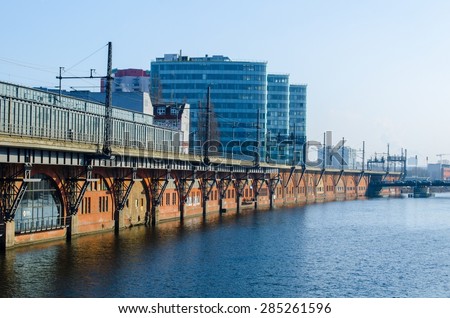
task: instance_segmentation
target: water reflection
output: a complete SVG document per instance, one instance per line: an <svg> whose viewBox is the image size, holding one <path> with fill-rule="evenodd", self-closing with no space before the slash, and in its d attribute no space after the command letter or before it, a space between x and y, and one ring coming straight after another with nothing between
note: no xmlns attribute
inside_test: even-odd
<svg viewBox="0 0 450 318"><path fill-rule="evenodd" d="M450 197L440 196L431 199L374 200L325 203L296 208L250 213L244 215L188 220L182 224L174 223L160 224L156 229L137 227L121 231L118 237L111 232L97 235L78 237L70 243L56 242L14 249L6 252L0 259L2 297L446 297L450 296L450 214L448 210Z"/></svg>

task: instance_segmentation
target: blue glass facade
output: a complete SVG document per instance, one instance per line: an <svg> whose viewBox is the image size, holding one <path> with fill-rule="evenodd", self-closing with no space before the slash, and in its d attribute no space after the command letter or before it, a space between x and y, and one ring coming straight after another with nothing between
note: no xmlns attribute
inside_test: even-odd
<svg viewBox="0 0 450 318"><path fill-rule="evenodd" d="M198 153L205 138L205 111L207 100L207 87L211 86L211 132L210 139L216 140L220 154L232 152L236 158L249 143L259 142L259 153L261 160L290 164L295 159L296 163L301 162L302 147L306 139L306 85L289 85L289 75L267 74L267 62L256 62L234 61L224 56L187 57L176 54L168 54L151 62L151 94L153 103L190 103L190 129L191 139L190 150Z"/></svg>
<svg viewBox="0 0 450 318"><path fill-rule="evenodd" d="M217 145L220 152L233 153L237 156L243 152L238 145L249 141L253 143L258 140L261 142L260 155L264 157L264 148L263 143L266 130L267 82L266 62L249 62L233 61L224 56L187 57L174 54L170 54L151 62L151 93L153 103L166 103L170 102L189 103L191 123L190 127L191 139L190 149L192 151L199 147L204 139L205 111L207 100L207 87L211 86L211 138L218 141ZM250 146L250 151L255 149ZM258 112L260 117L257 121Z"/></svg>
<svg viewBox="0 0 450 318"><path fill-rule="evenodd" d="M295 159L296 164L300 162L302 158L302 147L306 140L306 97L307 85L289 85L289 129L291 138L295 144Z"/></svg>
<svg viewBox="0 0 450 318"><path fill-rule="evenodd" d="M268 159L277 162L284 162L288 159L290 146L289 137L289 75L281 75L269 74L267 77L268 86L267 87L268 92L267 99L267 133L266 137L267 143L267 151Z"/></svg>

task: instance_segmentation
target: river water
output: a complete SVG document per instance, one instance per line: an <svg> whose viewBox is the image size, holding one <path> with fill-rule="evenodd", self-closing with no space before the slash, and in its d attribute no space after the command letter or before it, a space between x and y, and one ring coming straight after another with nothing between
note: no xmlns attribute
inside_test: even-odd
<svg viewBox="0 0 450 318"><path fill-rule="evenodd" d="M388 198L315 204L299 207L232 215L207 221L191 220L183 224L164 224L155 229L139 227L124 230L116 237L113 232L76 238L71 243L57 242L17 248L0 255L0 296L5 297L282 297L450 297L450 194L438 194L435 198L422 199L402 198Z"/></svg>

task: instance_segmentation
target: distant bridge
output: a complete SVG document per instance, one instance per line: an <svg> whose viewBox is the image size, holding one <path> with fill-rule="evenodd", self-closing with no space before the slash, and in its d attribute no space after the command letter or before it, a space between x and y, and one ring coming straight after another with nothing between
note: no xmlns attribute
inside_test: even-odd
<svg viewBox="0 0 450 318"><path fill-rule="evenodd" d="M423 180L417 179L419 180L406 180L384 181L372 181L371 185L375 186L388 187L450 187L450 180Z"/></svg>
<svg viewBox="0 0 450 318"><path fill-rule="evenodd" d="M380 196L383 189L390 188L411 188L413 191L412 196L416 198L426 198L432 196L430 189L432 187L450 187L450 180L433 180L415 179L406 180L402 179L392 180L387 181L387 180L373 178L370 183L368 190L368 195L374 197Z"/></svg>

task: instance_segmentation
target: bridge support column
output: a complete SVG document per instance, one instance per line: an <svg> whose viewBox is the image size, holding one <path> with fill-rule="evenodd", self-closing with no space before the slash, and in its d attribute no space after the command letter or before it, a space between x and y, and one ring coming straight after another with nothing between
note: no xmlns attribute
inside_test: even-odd
<svg viewBox="0 0 450 318"><path fill-rule="evenodd" d="M207 172L204 176L200 181L200 184L202 196L202 214L204 219L205 219L208 212L207 209L207 201L208 203L213 188L217 183L217 174L215 171L214 173Z"/></svg>
<svg viewBox="0 0 450 318"><path fill-rule="evenodd" d="M260 179L257 178L253 179L253 184L252 184L254 192L254 209L256 210L258 209L258 205L259 195L262 187L266 182L266 176L264 173Z"/></svg>
<svg viewBox="0 0 450 318"><path fill-rule="evenodd" d="M431 196L430 189L429 187L425 186L415 186L413 189L413 194L414 198L426 198Z"/></svg>
<svg viewBox="0 0 450 318"><path fill-rule="evenodd" d="M155 226L159 223L159 205L152 204L150 216L151 221L151 225L154 227ZM147 224L150 222L146 221L146 225Z"/></svg>
<svg viewBox="0 0 450 318"><path fill-rule="evenodd" d="M139 182L143 179L137 179L137 168L134 167L132 170L132 178L128 180L122 177L115 178L112 189L114 194L115 201L114 222L115 226L114 227L116 235L120 228L127 226L124 221L122 212L130 195L132 189L135 182ZM128 181L128 184L125 182Z"/></svg>
<svg viewBox="0 0 450 318"><path fill-rule="evenodd" d="M0 252L4 251L6 248L6 225L3 221L1 224L0 222Z"/></svg>
<svg viewBox="0 0 450 318"><path fill-rule="evenodd" d="M78 235L79 231L78 230L78 215L76 214L75 214L68 216L66 219L66 224L67 228L66 231L66 240L69 241L75 236Z"/></svg>
<svg viewBox="0 0 450 318"><path fill-rule="evenodd" d="M274 205L273 198L274 194L273 190L269 188L269 209L273 209Z"/></svg>
<svg viewBox="0 0 450 318"><path fill-rule="evenodd" d="M202 215L203 219L205 219L208 212L207 209L207 203L209 200L208 196L202 195Z"/></svg>
<svg viewBox="0 0 450 318"><path fill-rule="evenodd" d="M248 183L248 173L245 173L247 174L241 176L237 176L235 180L234 181L234 185L236 193L236 213L239 214L240 212L241 199L245 188Z"/></svg>
<svg viewBox="0 0 450 318"><path fill-rule="evenodd" d="M225 197L226 192L230 184L232 183L231 174L224 177L217 181L218 192L219 196L219 214L221 215L227 211L225 210L227 209L223 208L223 200Z"/></svg>
<svg viewBox="0 0 450 318"><path fill-rule="evenodd" d="M73 169L69 171L68 176L64 182L64 186L68 199L68 204L67 208L68 214L66 221L67 229L66 236L66 240L70 241L72 237L78 233L78 218L76 217L77 213L89 184L92 182L96 182L100 179L92 179L92 173L93 167L90 161L88 161L88 165L84 167L86 175L84 179L78 177L79 173L78 168ZM82 185L79 183L82 182Z"/></svg>
<svg viewBox="0 0 450 318"><path fill-rule="evenodd" d="M268 184L270 200L270 209L273 209L274 207L273 197L274 197L275 190L278 184L281 180L279 173L275 178L271 178L268 180Z"/></svg>
<svg viewBox="0 0 450 318"><path fill-rule="evenodd" d="M367 189L367 197L372 198L376 198L381 196L382 187L380 186L373 185L369 185Z"/></svg>
<svg viewBox="0 0 450 318"><path fill-rule="evenodd" d="M14 246L15 240L15 223L12 219L12 221L8 221L1 224L0 225L0 251L3 251Z"/></svg>
<svg viewBox="0 0 450 318"><path fill-rule="evenodd" d="M162 201L163 195L171 177L171 170L167 168L167 170L164 174L160 176L156 176L152 177L150 186L150 190L152 199L151 212L151 223L153 227L158 223L159 219L159 207ZM182 221L182 214L180 218Z"/></svg>

